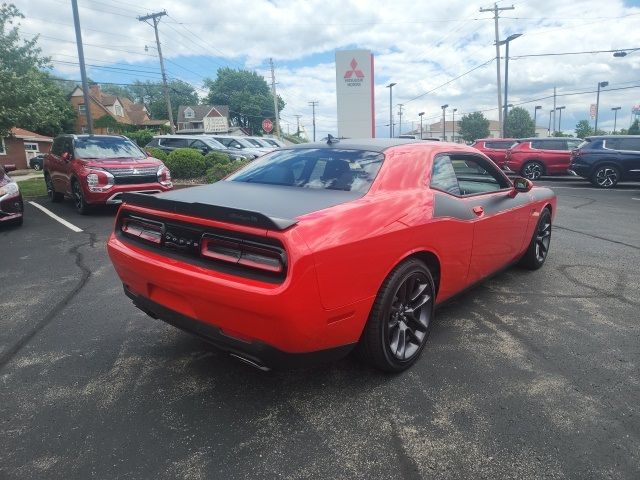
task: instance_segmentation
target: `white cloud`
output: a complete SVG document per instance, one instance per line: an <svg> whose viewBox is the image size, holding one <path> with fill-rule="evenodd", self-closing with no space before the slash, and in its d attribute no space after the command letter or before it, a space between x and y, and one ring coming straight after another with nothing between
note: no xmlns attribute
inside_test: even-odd
<svg viewBox="0 0 640 480"><path fill-rule="evenodd" d="M415 1L403 0L397 2L325 0L260 0L176 3L168 0L129 2L121 0L79 0L87 63L140 70L136 72L119 71L126 80L159 78L154 49L145 52L145 45L154 46L153 29L134 17L165 8L170 15L161 22L163 49L171 71L200 85L203 76L213 76L220 65L254 68L269 78L266 63L270 57L274 58L279 92L287 103L283 116L295 129L295 114L302 114L301 122L311 133L311 100L319 101L317 112L318 136L336 132L335 68L332 61L335 50L355 47L371 49L375 54L376 78L375 98L378 132L386 136L389 112L387 83L394 80L394 104L405 103L403 122L418 121L417 113L424 110L432 122L440 113L440 105L448 103L460 113L486 109L488 118L497 118L495 62L415 100L409 101L495 56L493 15L477 11L485 4L454 0L417 5ZM514 104L551 95L555 85L559 94L596 89L598 81L609 81L610 85L601 95L601 127L613 128L612 106L622 106L617 126L628 125L631 104L640 103L640 89L612 90L621 87L640 84L640 51L620 59L608 54L514 58L531 54L640 47L640 30L635 28L640 17L640 8L628 6L621 0L583 0L577 9L575 1L540 0L536 2L515 2L515 10L502 12L500 27L502 39L515 32L524 34L511 44L509 101ZM77 62L77 56L70 4L65 0L39 1L22 0L15 3L27 17L22 23L25 32L42 34L40 46L58 62ZM578 120L587 118L589 105L595 102L595 94L558 97L557 106L565 105L562 128L569 132ZM538 124L546 125L552 98L525 105L532 113L534 104L542 105ZM57 62L55 69L72 77L78 75L76 66ZM100 70L91 75L100 80Z"/></svg>

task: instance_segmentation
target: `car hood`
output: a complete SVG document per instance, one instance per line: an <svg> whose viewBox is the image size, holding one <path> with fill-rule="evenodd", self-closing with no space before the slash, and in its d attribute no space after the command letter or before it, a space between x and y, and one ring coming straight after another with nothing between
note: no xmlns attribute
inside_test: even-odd
<svg viewBox="0 0 640 480"><path fill-rule="evenodd" d="M298 217L310 213L352 201L362 197L364 193L333 190L324 190L228 181L221 181L213 184L184 189L153 195L148 195L131 193L123 195L123 201L127 203L205 218L270 229L283 230L296 224Z"/></svg>
<svg viewBox="0 0 640 480"><path fill-rule="evenodd" d="M134 167L136 168L158 166L162 165L161 161L152 157L148 157L143 159L130 158L104 159L97 160L91 159L82 159L83 164L87 167L112 168L121 168Z"/></svg>

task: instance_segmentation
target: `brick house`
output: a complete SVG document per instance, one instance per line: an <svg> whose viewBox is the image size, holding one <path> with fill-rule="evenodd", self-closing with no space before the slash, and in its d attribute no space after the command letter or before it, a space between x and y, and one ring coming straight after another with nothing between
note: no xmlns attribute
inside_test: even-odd
<svg viewBox="0 0 640 480"><path fill-rule="evenodd" d="M114 120L120 124L148 128L156 128L169 125L168 120L153 120L149 118L149 113L144 105L132 102L129 98L106 94L102 92L99 85L91 85L90 90L90 111L94 124L94 134L105 134L114 133L111 127L103 127L95 126L96 121L106 116L110 116ZM83 91L81 87L76 87L70 95L69 100L77 115L75 126L76 133L86 133L87 129Z"/></svg>
<svg viewBox="0 0 640 480"><path fill-rule="evenodd" d="M225 133L229 132L229 107L225 105L180 105L178 110L177 127L177 133L189 134L196 133Z"/></svg>
<svg viewBox="0 0 640 480"><path fill-rule="evenodd" d="M6 165L13 164L19 169L24 169L28 168L28 160L36 155L49 152L53 139L21 128L13 127L8 137L0 138L0 165Z"/></svg>

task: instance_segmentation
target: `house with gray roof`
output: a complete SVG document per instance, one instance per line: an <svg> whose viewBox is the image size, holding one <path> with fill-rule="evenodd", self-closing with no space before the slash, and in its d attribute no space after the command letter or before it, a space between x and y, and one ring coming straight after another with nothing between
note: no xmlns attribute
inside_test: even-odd
<svg viewBox="0 0 640 480"><path fill-rule="evenodd" d="M229 132L229 107L226 105L180 105L178 110L177 129L177 133L187 134L196 133L225 133Z"/></svg>

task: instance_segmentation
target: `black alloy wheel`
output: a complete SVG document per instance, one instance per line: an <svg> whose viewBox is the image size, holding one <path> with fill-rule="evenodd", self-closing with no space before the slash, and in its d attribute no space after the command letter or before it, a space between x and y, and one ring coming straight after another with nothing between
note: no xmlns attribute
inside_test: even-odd
<svg viewBox="0 0 640 480"><path fill-rule="evenodd" d="M89 207L85 200L83 192L81 187L78 181L74 180L72 183L72 193L75 206L77 211L82 215L88 213Z"/></svg>
<svg viewBox="0 0 640 480"><path fill-rule="evenodd" d="M385 280L378 293L356 351L362 359L377 368L389 372L399 372L408 368L419 358L429 336L434 315L434 283L431 275L424 263L416 259L410 259L398 265Z"/></svg>
<svg viewBox="0 0 640 480"><path fill-rule="evenodd" d="M53 183L49 174L45 173L44 177L47 191L47 195L52 202L58 202L62 201L64 197L63 194L56 192L54 188Z"/></svg>
<svg viewBox="0 0 640 480"><path fill-rule="evenodd" d="M524 164L521 171L522 176L530 180L537 180L541 177L544 172L544 168L543 168L542 164L536 161L529 161Z"/></svg>
<svg viewBox="0 0 640 480"><path fill-rule="evenodd" d="M42 167L40 163L36 162L33 165L33 169L37 171L41 171L42 169Z"/></svg>
<svg viewBox="0 0 640 480"><path fill-rule="evenodd" d="M600 188L612 188L618 183L620 175L618 169L611 165L605 165L597 168L592 177L592 184Z"/></svg>
<svg viewBox="0 0 640 480"><path fill-rule="evenodd" d="M528 248L524 255L520 261L520 265L528 269L535 270L541 267L544 263L548 255L550 245L552 225L551 220L551 213L548 208L544 208L541 213L530 243Z"/></svg>

